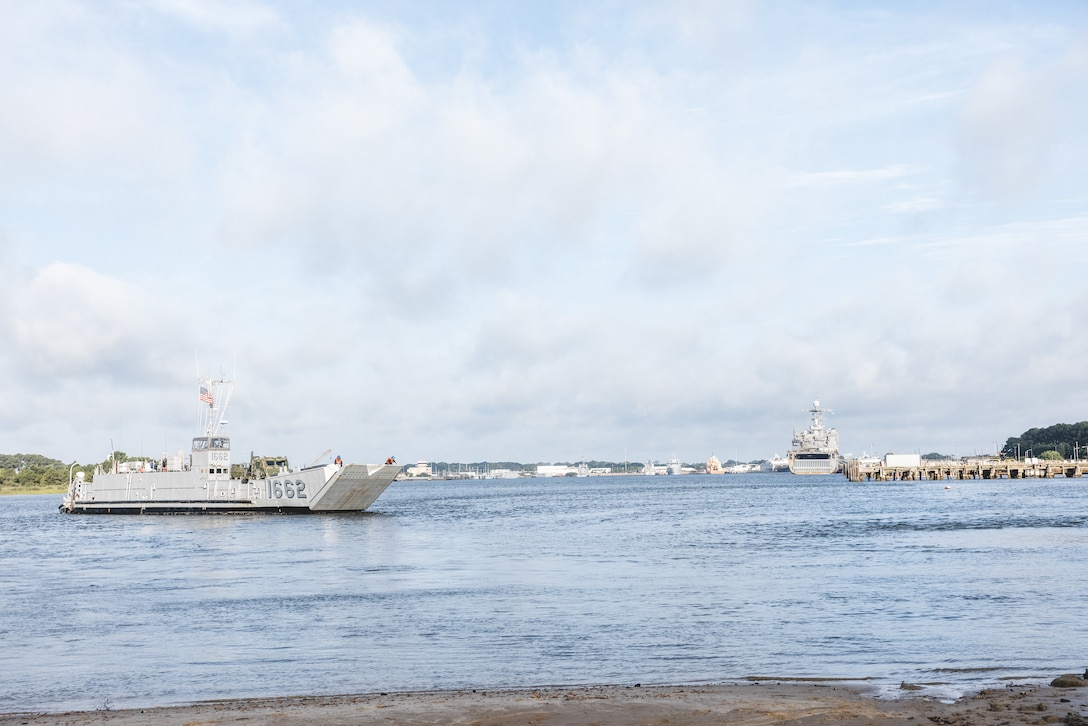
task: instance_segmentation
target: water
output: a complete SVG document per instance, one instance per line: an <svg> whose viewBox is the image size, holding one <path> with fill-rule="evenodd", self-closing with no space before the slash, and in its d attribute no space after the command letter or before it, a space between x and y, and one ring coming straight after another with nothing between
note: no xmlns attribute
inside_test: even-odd
<svg viewBox="0 0 1088 726"><path fill-rule="evenodd" d="M728 682L750 676L868 678L891 694L902 681L927 683L942 696L1012 678L1041 681L1088 666L1088 630L1082 625L1088 593L1088 482L1076 479L988 481L850 484L842 478L757 475L504 480L471 482L396 482L367 514L322 516L76 516L57 513L58 496L0 497L0 711L150 706L226 697L548 685Z"/></svg>

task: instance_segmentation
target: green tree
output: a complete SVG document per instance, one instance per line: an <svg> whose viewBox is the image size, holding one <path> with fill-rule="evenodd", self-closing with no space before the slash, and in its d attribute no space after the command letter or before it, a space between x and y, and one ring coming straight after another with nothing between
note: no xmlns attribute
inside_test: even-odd
<svg viewBox="0 0 1088 726"><path fill-rule="evenodd" d="M1029 452L1041 457L1042 453L1048 451L1056 452L1060 459L1068 459L1079 458L1088 444L1088 420L1073 424L1060 423L1044 428L1033 428L1026 431L1018 437L1009 437L1001 452L1008 457L1027 456Z"/></svg>
<svg viewBox="0 0 1088 726"><path fill-rule="evenodd" d="M0 454L0 469L22 469L33 466L64 466L63 462L40 455L36 454Z"/></svg>
<svg viewBox="0 0 1088 726"><path fill-rule="evenodd" d="M69 484L69 476L81 471L90 479L95 465L66 464L58 460L35 454L0 454L0 488L7 490L65 489Z"/></svg>

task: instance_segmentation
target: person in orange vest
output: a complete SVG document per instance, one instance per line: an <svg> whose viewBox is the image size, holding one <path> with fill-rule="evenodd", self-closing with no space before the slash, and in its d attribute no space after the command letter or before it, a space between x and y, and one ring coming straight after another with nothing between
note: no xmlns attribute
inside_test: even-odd
<svg viewBox="0 0 1088 726"><path fill-rule="evenodd" d="M336 455L334 462L337 467L342 467L343 463L342 459L340 455Z"/></svg>
<svg viewBox="0 0 1088 726"><path fill-rule="evenodd" d="M388 457L385 463L388 465L395 464L395 457L391 456L389 457Z"/></svg>

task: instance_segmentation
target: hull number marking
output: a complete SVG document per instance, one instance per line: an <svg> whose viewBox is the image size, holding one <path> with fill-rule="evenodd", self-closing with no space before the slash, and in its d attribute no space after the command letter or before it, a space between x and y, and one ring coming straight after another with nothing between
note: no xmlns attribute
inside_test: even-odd
<svg viewBox="0 0 1088 726"><path fill-rule="evenodd" d="M303 499L307 498L305 481L299 480L280 480L276 479L266 481L267 498L272 499L294 498Z"/></svg>

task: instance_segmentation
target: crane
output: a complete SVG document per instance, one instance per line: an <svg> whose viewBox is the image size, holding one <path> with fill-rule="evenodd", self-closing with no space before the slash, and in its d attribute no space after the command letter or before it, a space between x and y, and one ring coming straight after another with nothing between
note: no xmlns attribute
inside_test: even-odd
<svg viewBox="0 0 1088 726"><path fill-rule="evenodd" d="M331 453L332 449L328 449L313 460L306 468L315 467L318 463L318 462L325 458Z"/></svg>

